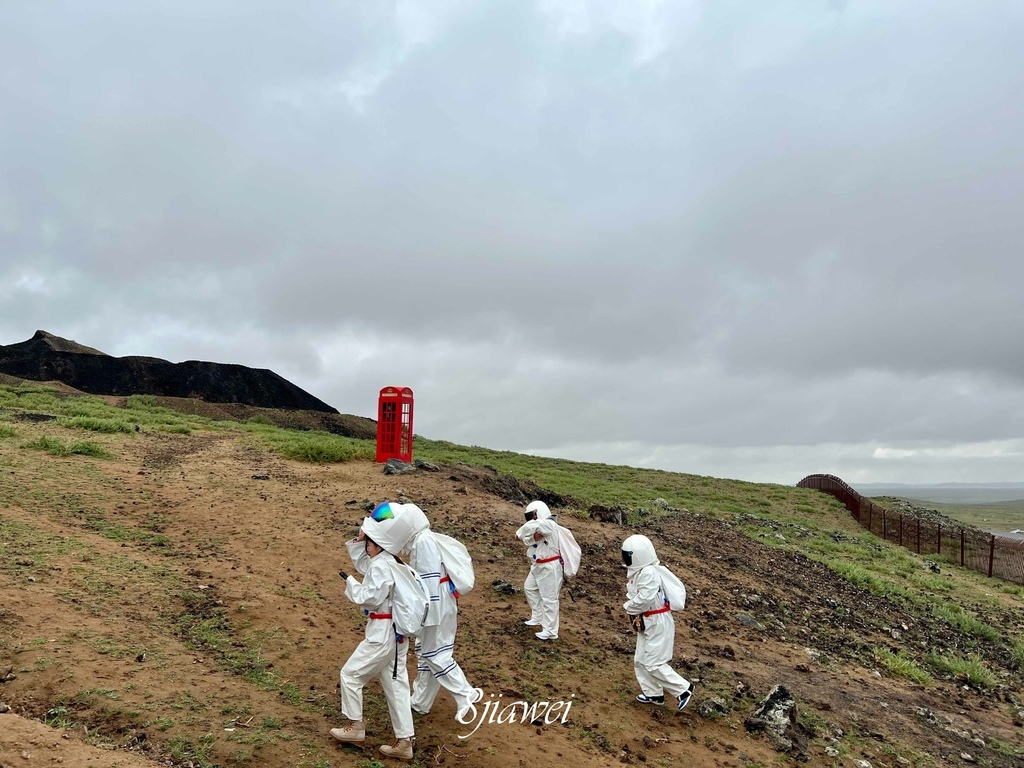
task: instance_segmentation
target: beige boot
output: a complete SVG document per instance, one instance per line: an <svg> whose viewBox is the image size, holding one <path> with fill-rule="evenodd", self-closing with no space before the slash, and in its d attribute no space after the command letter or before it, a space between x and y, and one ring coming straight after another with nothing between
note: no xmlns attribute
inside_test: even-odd
<svg viewBox="0 0 1024 768"><path fill-rule="evenodd" d="M331 737L340 742L349 743L361 743L365 741L365 724L361 721L351 721L348 727L331 729L330 733Z"/></svg>
<svg viewBox="0 0 1024 768"><path fill-rule="evenodd" d="M383 755L407 762L411 762L413 758L413 752L412 739L399 739L393 746L383 745L379 748Z"/></svg>

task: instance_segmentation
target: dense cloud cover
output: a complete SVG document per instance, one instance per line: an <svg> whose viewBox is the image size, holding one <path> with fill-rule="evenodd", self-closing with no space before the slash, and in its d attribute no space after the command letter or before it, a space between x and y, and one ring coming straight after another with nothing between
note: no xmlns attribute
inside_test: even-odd
<svg viewBox="0 0 1024 768"><path fill-rule="evenodd" d="M790 2L458 2L40 2L0 2L0 344L22 341L39 327L112 353L209 360L271 368L342 411L374 416L377 389L389 383L414 387L419 434L489 447L788 484L811 472L833 472L854 483L1024 480L1024 303L1020 299L1024 226L1024 6L1008 3Z"/></svg>

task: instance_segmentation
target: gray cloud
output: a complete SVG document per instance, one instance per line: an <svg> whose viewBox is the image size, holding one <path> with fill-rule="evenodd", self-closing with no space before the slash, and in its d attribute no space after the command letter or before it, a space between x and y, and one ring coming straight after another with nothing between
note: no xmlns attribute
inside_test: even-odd
<svg viewBox="0 0 1024 768"><path fill-rule="evenodd" d="M754 8L721 4L519 3L134 3L5 5L0 15L0 343L18 342L40 327L115 353L213 359L272 368L343 410L373 415L375 391L386 384L409 384L418 392L418 431L436 437L517 450L564 451L594 460L644 462L672 469L791 482L792 464L821 456L833 471L907 482L951 467L923 448L1020 439L1024 365L1015 345L1023 330L1020 196L1024 185L1024 51L1020 46L1024 12L1009 3L934 3L928 14L887 3L796 3ZM990 479L994 464L965 452L964 464ZM882 468L872 451L881 445L904 451Z"/></svg>

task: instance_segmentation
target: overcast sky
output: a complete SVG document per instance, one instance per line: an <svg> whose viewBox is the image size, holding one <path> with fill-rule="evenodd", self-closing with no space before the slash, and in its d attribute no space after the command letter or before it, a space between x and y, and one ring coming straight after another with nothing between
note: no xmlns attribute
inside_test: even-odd
<svg viewBox="0 0 1024 768"><path fill-rule="evenodd" d="M801 0L791 2L611 0L361 2L0 0L0 344L20 343L40 328L116 355L209 360L272 369L343 412L375 417L377 391L388 384L414 388L416 432L427 437L531 453L791 485L810 472L832 472L850 482L1020 481L1024 472L1024 3Z"/></svg>

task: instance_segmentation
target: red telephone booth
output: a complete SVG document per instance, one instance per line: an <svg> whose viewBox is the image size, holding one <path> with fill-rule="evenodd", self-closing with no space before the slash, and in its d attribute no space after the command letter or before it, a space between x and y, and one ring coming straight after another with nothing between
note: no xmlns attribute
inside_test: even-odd
<svg viewBox="0 0 1024 768"><path fill-rule="evenodd" d="M393 457L406 462L412 462L413 420L413 391L407 387L385 387L379 392L376 462L384 462Z"/></svg>

